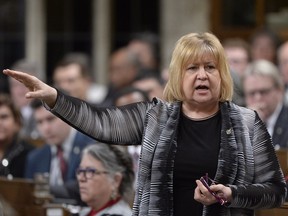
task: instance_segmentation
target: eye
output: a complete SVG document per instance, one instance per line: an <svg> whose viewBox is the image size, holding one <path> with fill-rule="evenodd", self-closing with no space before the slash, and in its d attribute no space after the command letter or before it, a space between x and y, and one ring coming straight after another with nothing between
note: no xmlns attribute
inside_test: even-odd
<svg viewBox="0 0 288 216"><path fill-rule="evenodd" d="M94 173L93 174L97 172L97 170L93 168L88 167L87 169L86 167L86 172L90 173Z"/></svg>
<svg viewBox="0 0 288 216"><path fill-rule="evenodd" d="M216 66L211 64L212 65L207 65L203 68L205 68L205 71L209 72L213 72L216 68Z"/></svg>
<svg viewBox="0 0 288 216"><path fill-rule="evenodd" d="M189 71L193 71L194 72L198 70L199 68L199 66L195 65L191 65L193 66L190 66L186 69Z"/></svg>
<svg viewBox="0 0 288 216"><path fill-rule="evenodd" d="M9 118L10 116L7 114L2 114L4 115L0 115L0 119L4 121L5 120Z"/></svg>

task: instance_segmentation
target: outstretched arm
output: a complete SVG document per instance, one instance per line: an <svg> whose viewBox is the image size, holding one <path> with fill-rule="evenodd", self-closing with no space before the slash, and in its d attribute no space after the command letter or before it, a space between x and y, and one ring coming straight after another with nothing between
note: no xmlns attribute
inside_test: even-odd
<svg viewBox="0 0 288 216"><path fill-rule="evenodd" d="M4 74L9 76L17 80L25 85L29 90L30 91L26 94L26 98L33 99L33 98L42 100L44 102L51 108L54 106L57 98L57 90L43 82L36 77L23 72L11 70L10 69L6 69L2 71Z"/></svg>

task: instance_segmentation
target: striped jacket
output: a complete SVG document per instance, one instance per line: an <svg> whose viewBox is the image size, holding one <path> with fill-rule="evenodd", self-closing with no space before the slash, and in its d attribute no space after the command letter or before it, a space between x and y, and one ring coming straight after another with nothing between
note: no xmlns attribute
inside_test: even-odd
<svg viewBox="0 0 288 216"><path fill-rule="evenodd" d="M149 103L146 102L128 105L121 108L98 108L91 106L85 102L59 93L55 106L49 110L77 129L102 142L126 145L135 145L142 144L140 159L137 189L133 207L133 215L146 216L150 215L173 216L173 170L175 153L177 149L177 131L182 102L169 103L156 99ZM254 215L254 209L261 208L270 208L279 206L284 202L286 194L286 185L269 135L265 126L254 111L236 105L230 102L225 102L220 104L222 120L221 140L217 170L215 180L231 187L234 201L228 206L213 205L204 207L203 215L230 215L235 216Z"/></svg>

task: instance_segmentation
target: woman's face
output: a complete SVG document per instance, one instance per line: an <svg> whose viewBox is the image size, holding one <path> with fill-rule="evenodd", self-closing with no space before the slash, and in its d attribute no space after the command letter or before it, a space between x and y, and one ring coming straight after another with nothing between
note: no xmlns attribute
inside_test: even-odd
<svg viewBox="0 0 288 216"><path fill-rule="evenodd" d="M11 142L16 133L18 133L20 129L20 125L16 122L12 112L7 106L3 105L4 106L0 106L0 143L6 143Z"/></svg>
<svg viewBox="0 0 288 216"><path fill-rule="evenodd" d="M218 104L220 94L221 84L221 79L217 64L214 57L211 55L207 55L194 62L189 62L184 69L183 86L183 90L185 97L185 101L182 103L187 103L193 105L207 105L216 103Z"/></svg>
<svg viewBox="0 0 288 216"><path fill-rule="evenodd" d="M81 176L77 176L77 177L79 184L80 193L82 201L84 201L88 206L92 207L96 210L100 208L107 203L110 199L111 194L114 189L116 188L114 180L112 180L108 173L103 173L103 171L107 171L103 166L101 162L90 155L88 154L84 154L79 167L81 169L87 169L85 168L94 169L101 172L93 174L92 178L85 178L82 173Z"/></svg>

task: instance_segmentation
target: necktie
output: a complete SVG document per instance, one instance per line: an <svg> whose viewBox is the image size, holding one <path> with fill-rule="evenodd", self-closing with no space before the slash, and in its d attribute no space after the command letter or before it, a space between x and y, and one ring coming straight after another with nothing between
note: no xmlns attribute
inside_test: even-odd
<svg viewBox="0 0 288 216"><path fill-rule="evenodd" d="M64 181L66 173L67 169L67 164L63 154L64 154L62 146L57 146L57 156L59 161L61 173L62 174L62 178Z"/></svg>

